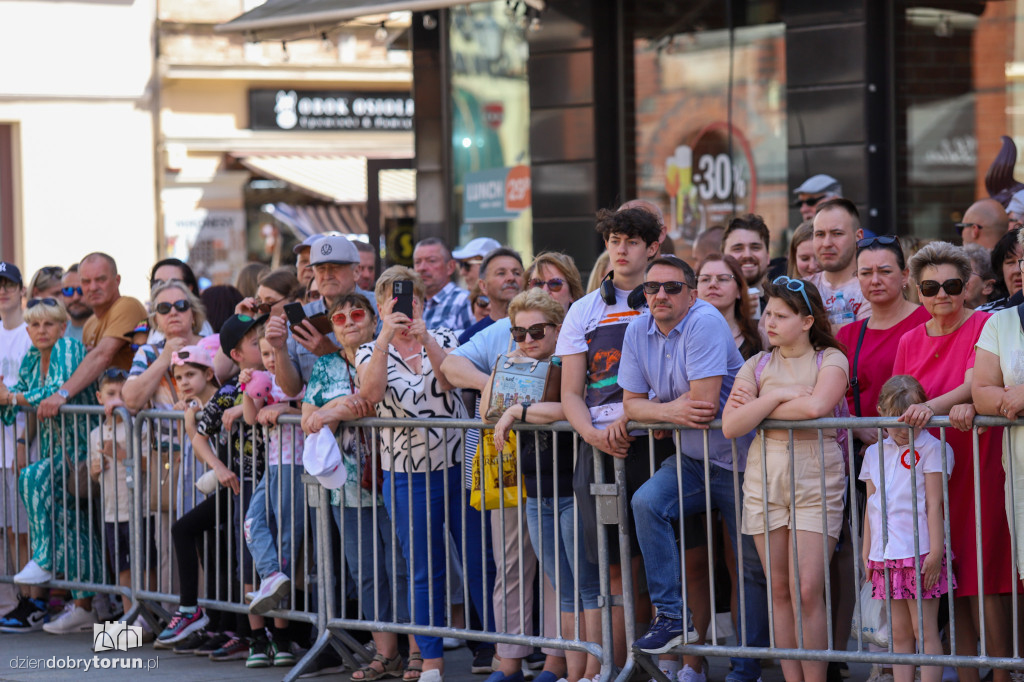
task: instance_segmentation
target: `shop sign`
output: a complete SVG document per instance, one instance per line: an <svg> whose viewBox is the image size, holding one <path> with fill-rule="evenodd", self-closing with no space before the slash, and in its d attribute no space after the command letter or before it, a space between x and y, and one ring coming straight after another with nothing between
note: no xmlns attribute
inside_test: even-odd
<svg viewBox="0 0 1024 682"><path fill-rule="evenodd" d="M467 173L465 177L464 194L464 214L466 222L498 222L514 219L524 210L530 207L532 202L530 168L524 164L512 167L500 168Z"/></svg>
<svg viewBox="0 0 1024 682"><path fill-rule="evenodd" d="M678 146L665 163L665 188L670 200L670 215L669 234L674 238L694 239L707 226L725 221L731 216L754 211L756 200L756 170L748 141L739 129L723 122L709 125L694 135L692 144Z"/></svg>
<svg viewBox="0 0 1024 682"><path fill-rule="evenodd" d="M414 103L408 92L374 92L253 89L249 91L249 110L250 128L254 130L296 131L334 130L411 131L413 127Z"/></svg>

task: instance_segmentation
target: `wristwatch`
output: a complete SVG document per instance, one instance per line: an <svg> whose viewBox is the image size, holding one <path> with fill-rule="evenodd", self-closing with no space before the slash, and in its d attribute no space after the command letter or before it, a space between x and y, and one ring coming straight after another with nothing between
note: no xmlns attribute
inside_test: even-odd
<svg viewBox="0 0 1024 682"><path fill-rule="evenodd" d="M69 399L70 395L68 391L64 389L60 389L55 393L61 397L67 402Z"/></svg>

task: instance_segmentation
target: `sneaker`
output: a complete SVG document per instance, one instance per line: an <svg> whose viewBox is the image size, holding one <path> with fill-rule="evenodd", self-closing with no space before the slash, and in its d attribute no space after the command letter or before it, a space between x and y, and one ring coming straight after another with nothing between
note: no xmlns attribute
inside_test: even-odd
<svg viewBox="0 0 1024 682"><path fill-rule="evenodd" d="M280 572L274 572L263 581L255 597L249 607L250 613L261 615L277 607L281 600L291 591L291 581L288 576Z"/></svg>
<svg viewBox="0 0 1024 682"><path fill-rule="evenodd" d="M53 579L52 573L42 568L33 560L29 560L25 567L13 577L13 581L17 584L21 584L34 585L46 583Z"/></svg>
<svg viewBox="0 0 1024 682"><path fill-rule="evenodd" d="M471 672L475 674L490 674L495 670L494 660L495 650L489 647L480 647L476 652L474 656L471 668ZM420 677L421 682L423 679L424 672Z"/></svg>
<svg viewBox="0 0 1024 682"><path fill-rule="evenodd" d="M192 633L202 629L208 624L209 619L205 612L202 608L197 608L195 612L185 613L179 610L175 613L167 627L158 636L157 641L167 644L177 643Z"/></svg>
<svg viewBox="0 0 1024 682"><path fill-rule="evenodd" d="M432 670L423 671L420 676L419 682L443 682L443 677L440 671L436 669L430 669Z"/></svg>
<svg viewBox="0 0 1024 682"><path fill-rule="evenodd" d="M688 613L685 630L682 619L674 619L658 614L653 624L647 633L634 642L634 648L649 654L663 654L683 643L694 643L700 638L693 626Z"/></svg>
<svg viewBox="0 0 1024 682"><path fill-rule="evenodd" d="M530 670L539 670L543 669L546 659L546 655L542 652L536 649L535 648L534 652L525 657L524 661Z"/></svg>
<svg viewBox="0 0 1024 682"><path fill-rule="evenodd" d="M677 673L677 678L678 682L707 682L707 678L705 672L698 672L688 665L684 665L681 670Z"/></svg>
<svg viewBox="0 0 1024 682"><path fill-rule="evenodd" d="M65 634L84 631L91 631L94 624L98 623L95 612L78 606L73 602L69 602L62 614L48 623L43 625L43 630L51 634Z"/></svg>
<svg viewBox="0 0 1024 682"><path fill-rule="evenodd" d="M248 657L246 663L246 668L263 668L270 667L273 657L276 653L276 649L270 652L272 645L267 638L261 636L253 639L250 644Z"/></svg>
<svg viewBox="0 0 1024 682"><path fill-rule="evenodd" d="M305 673L299 675L299 679L305 679L318 677L343 672L345 668L344 662L331 646L319 653Z"/></svg>
<svg viewBox="0 0 1024 682"><path fill-rule="evenodd" d="M212 653L223 646L233 635L229 633L207 632L203 643L194 650L194 654L197 656L207 657Z"/></svg>
<svg viewBox="0 0 1024 682"><path fill-rule="evenodd" d="M443 649L446 651L457 649L465 645L465 641L463 640L451 637L443 637Z"/></svg>
<svg viewBox="0 0 1024 682"><path fill-rule="evenodd" d="M0 619L0 632L13 633L31 632L41 630L44 624L49 622L50 616L45 604L42 600L33 599L20 596L18 605Z"/></svg>
<svg viewBox="0 0 1024 682"><path fill-rule="evenodd" d="M173 653L178 654L194 654L198 648L208 640L204 630L198 630L190 634L176 644L173 649Z"/></svg>
<svg viewBox="0 0 1024 682"><path fill-rule="evenodd" d="M248 637L241 637L235 636L230 639L220 648L210 654L209 658L213 661L227 661L244 659L248 659L250 642Z"/></svg>
<svg viewBox="0 0 1024 682"><path fill-rule="evenodd" d="M272 665L275 667L289 667L294 665L296 661L296 656L291 652L292 642L284 638L279 638L271 642L274 647L274 653Z"/></svg>

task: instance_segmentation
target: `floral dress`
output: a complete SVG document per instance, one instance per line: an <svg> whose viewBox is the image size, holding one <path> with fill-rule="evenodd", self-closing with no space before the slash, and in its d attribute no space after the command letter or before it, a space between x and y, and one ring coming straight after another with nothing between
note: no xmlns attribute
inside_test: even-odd
<svg viewBox="0 0 1024 682"><path fill-rule="evenodd" d="M75 465L87 461L89 433L99 422L97 418L80 415L60 415L40 422L40 459L19 472L19 493L28 513L32 559L42 568L71 581L98 582L102 580L102 556L96 534L90 532L88 511L67 491L74 486ZM18 382L10 389L35 406L53 394L69 379L86 355L85 347L76 340L64 337L58 340L51 350L47 376L43 379L40 351L31 347L21 363ZM79 405L92 404L91 398L95 393L95 385L91 385L69 399L68 404ZM5 425L14 424L20 407L5 406L0 409L0 417ZM73 598L91 596L90 592L72 590Z"/></svg>

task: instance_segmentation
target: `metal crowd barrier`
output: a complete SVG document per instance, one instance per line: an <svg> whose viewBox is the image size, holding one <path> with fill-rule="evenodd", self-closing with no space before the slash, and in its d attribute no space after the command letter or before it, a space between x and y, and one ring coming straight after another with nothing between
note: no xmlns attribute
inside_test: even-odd
<svg viewBox="0 0 1024 682"><path fill-rule="evenodd" d="M558 594L565 588L579 596L585 558L584 539L575 533L568 540L557 522L551 539L569 554L569 574L535 550L533 540L546 547L545 529L533 539L525 513L506 508L502 493L495 511L472 509L460 462L455 464L458 475L422 475L422 486L400 486L396 477L378 469L385 449L412 456L412 435L437 447L482 425L473 420L371 419L342 424L340 443L364 442L355 473L361 479L368 465L372 504L348 505L355 520L358 566L352 566L344 550L351 530L334 521L330 493L309 476L289 485L304 485L309 514L303 514L301 543L295 541L288 563L295 570L289 604L266 615L313 624L318 634L313 646L285 679L296 678L323 649L332 645L351 668L368 659L365 650L347 633L351 630L465 639L588 654L600 661L602 678L625 682L639 668L665 682L654 658L624 645L636 639L638 618L647 618L636 598L631 561L625 460L615 458L609 471L602 457L594 457L594 479L589 483L599 527L611 527L621 555L621 595L614 594L606 534L597 533L600 632L586 631L587 612L574 597L572 612L559 613ZM133 418L121 407L113 415L132 435L119 459L120 445L114 446L110 465L115 478L121 466L131 481L131 586L121 586L106 554L107 538L100 501L120 494L105 483L97 491L86 485L71 466L55 467L51 483L68 491L68 504L53 505L53 540L74 544L71 504L87 525L89 544L102 553L102 575L83 578L81 543L76 546L76 567L65 552L50 587L102 592L130 597L135 607L127 617L143 616L155 631L178 598L174 548L169 538L171 523L203 500L193 484L203 472L184 437L182 413L147 409ZM709 591L711 618L706 644L680 646L674 651L688 655L1023 669L1019 648L1015 518L1010 514L1012 651L997 656L986 647L985 602L980 602L980 647L976 656L894 652L892 633L884 650L870 651L858 631L852 652L828 630L825 649L807 648L798 614L796 647L777 647L771 591L771 560L767 567L769 641L760 647L727 638L716 626L716 591ZM244 531L244 514L234 514L236 501L228 494L225 516L218 507L212 547L228 546L226 557L203 552L200 559L213 590L200 586L200 606L236 614L249 612L242 590L222 585L259 585L254 569L244 570L235 550ZM533 440L535 470L542 469L541 438L551 443L552 485L559 489L559 462L568 456L576 467L582 443L566 421L548 426L516 425L518 459L522 465L524 446ZM943 483L943 523L947 570L952 574L954 560L976 562L983 594L981 496L987 492L979 479L978 429L1013 425L1004 419L980 417L975 420L972 458L977 539L975 557L952 557L950 547L949 487ZM80 452L82 427L99 424L103 408L68 406L40 428L54 430L45 457L70 448ZM852 561L854 610L860 612L862 513L858 500L852 434L845 468ZM760 427L788 432L790 458L794 452L793 431L815 430L821 453L826 429L906 429L895 418L766 422ZM739 630L747 632L745 610L750 594L743 578L744 547L740 542L736 548ZM709 574L715 573L715 524L710 491L704 490L704 511ZM668 456L696 456L707 480L712 471L707 436L701 453L681 452L679 439L672 432ZM834 610L828 567L835 560L823 542L825 619L831 623ZM5 545L5 583L28 559ZM954 618L960 608L951 592L944 598L950 615L949 638L953 653L958 648ZM410 513L408 518L389 515L376 496L398 503L401 494ZM736 504L729 512L740 527L740 476L734 469L730 476ZM489 548L493 535L516 546L511 555L500 547L489 569ZM521 511L530 492L520 474L511 482ZM687 564L680 549L681 595L685 607L689 605ZM669 424L632 424L631 429L678 432L685 429ZM929 423L945 446L949 418L935 418ZM571 496L571 527L577 530L583 511L576 495ZM530 622L534 598L542 617L557 614L547 625ZM682 504L687 482L676 466L677 501ZM624 619L625 642L616 642L613 618ZM649 439L648 473L654 473L656 438ZM280 429L298 429L298 416L281 417ZM493 594L493 574L504 576L505 593ZM417 574L444 577L419 584L421 598L415 599ZM363 429L365 439L345 440L344 429ZM390 561L380 554L377 532L391 548ZM686 524L678 524L679 547L686 548ZM571 433L571 449L560 445L557 433ZM372 555L372 577L364 574L365 551ZM1008 481L1013 479L1013 456L1004 458ZM1008 507L1013 510L1016 491L1008 485ZM416 540L445 549L424 552ZM430 506L419 503L419 495L441 500ZM919 587L915 608L920 620L923 610ZM409 604L408 618L398 615L402 602ZM373 538L364 537L364 521L368 518ZM920 555L919 528L914 528L914 545ZM400 579L402 564L408 568L405 589ZM735 441L731 450L734 465L740 456ZM457 616L460 591L464 623ZM794 533L789 556L797 558ZM767 471L762 466L762 486L767 487ZM254 474L242 485L256 487ZM891 617L892 604L887 598L884 610ZM825 488L824 460L819 485ZM958 467L968 460L957 452ZM0 486L5 505L8 487ZM799 569L795 587L799 604ZM546 593L553 587L554 606Z"/></svg>

